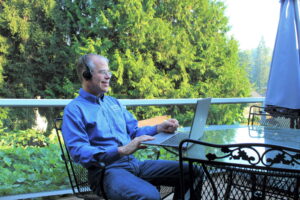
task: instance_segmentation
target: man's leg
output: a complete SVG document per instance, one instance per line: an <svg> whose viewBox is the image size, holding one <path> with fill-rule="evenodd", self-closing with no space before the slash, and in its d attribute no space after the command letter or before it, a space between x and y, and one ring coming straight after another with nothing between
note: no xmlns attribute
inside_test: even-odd
<svg viewBox="0 0 300 200"><path fill-rule="evenodd" d="M139 168L141 172L137 175L145 180L146 180L155 185L161 185L174 186L175 188L175 192L173 200L174 199L180 199L180 171L179 162L175 161L157 160L148 160L146 161L140 162ZM188 186L188 180L189 182L188 175L188 165L184 164L184 185Z"/></svg>
<svg viewBox="0 0 300 200"><path fill-rule="evenodd" d="M109 199L120 200L160 200L160 194L155 186L129 172L125 169L119 168L111 168L106 170L103 182L104 186L104 190L106 193Z"/></svg>

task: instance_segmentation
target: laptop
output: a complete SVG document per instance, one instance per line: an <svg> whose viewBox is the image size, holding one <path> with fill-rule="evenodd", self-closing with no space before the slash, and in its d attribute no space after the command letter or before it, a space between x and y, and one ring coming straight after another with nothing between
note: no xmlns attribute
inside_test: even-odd
<svg viewBox="0 0 300 200"><path fill-rule="evenodd" d="M191 128L189 132L189 133L180 132L170 133L166 133L162 132L155 135L154 134L155 140L147 141L146 141L142 144L161 146L178 148L180 143L183 139L193 139L198 140L202 137L206 123L211 102L211 98L203 98L205 99L198 100L196 105L193 119Z"/></svg>

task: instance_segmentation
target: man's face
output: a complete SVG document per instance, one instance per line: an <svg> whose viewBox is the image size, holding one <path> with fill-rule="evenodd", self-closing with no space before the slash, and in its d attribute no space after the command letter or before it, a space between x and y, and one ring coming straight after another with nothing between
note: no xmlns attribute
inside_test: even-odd
<svg viewBox="0 0 300 200"><path fill-rule="evenodd" d="M98 96L104 93L108 92L109 88L109 84L111 77L111 72L109 71L109 67L107 63L95 56L93 60L96 68L92 69L92 79L88 82L89 86L88 87L91 93L97 96Z"/></svg>

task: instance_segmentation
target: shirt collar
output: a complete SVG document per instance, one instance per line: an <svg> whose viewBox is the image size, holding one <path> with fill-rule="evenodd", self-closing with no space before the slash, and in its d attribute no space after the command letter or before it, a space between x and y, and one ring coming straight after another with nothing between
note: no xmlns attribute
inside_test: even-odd
<svg viewBox="0 0 300 200"><path fill-rule="evenodd" d="M104 93L103 95L99 97L87 92L82 88L80 88L79 93L80 96L89 101L94 103L98 103L99 105L101 99L102 102L104 99Z"/></svg>

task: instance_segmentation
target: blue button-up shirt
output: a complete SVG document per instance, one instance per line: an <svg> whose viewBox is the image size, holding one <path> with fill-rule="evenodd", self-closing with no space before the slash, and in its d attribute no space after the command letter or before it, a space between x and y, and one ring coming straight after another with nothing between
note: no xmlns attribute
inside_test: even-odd
<svg viewBox="0 0 300 200"><path fill-rule="evenodd" d="M128 144L135 137L147 134L148 135L156 135L156 126L147 126L138 128L138 122L129 111L124 108L117 99L109 96L105 96L99 98L81 89L80 89L78 97L73 100L65 107L64 112L62 130L63 136L71 156L75 161L86 167L97 166L99 162L103 162L109 164L119 159L118 147Z"/></svg>

